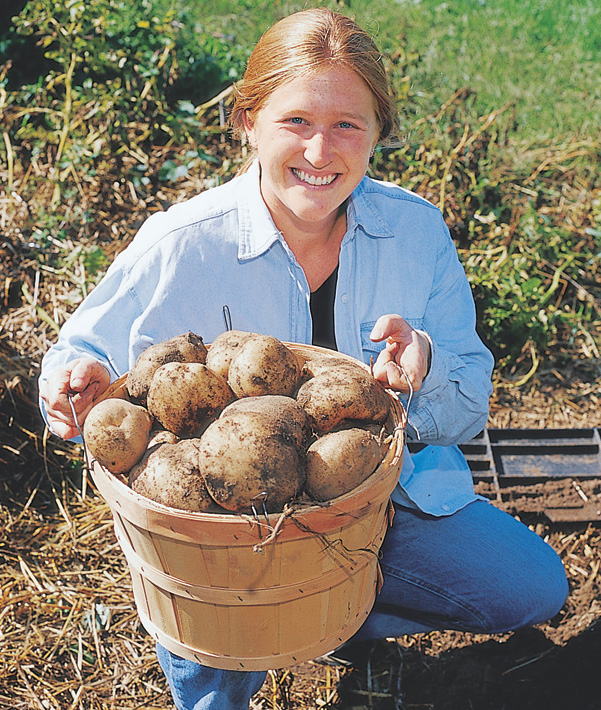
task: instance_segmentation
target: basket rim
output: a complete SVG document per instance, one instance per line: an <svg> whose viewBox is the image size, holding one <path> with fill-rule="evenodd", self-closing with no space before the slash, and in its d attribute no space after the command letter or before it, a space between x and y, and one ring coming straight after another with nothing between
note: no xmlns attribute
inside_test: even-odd
<svg viewBox="0 0 601 710"><path fill-rule="evenodd" d="M383 494L382 488L388 488L387 497L391 494L398 480L398 475L393 482L388 482L386 474L392 469L398 468L403 459L406 431L406 412L395 391L385 388L390 400L394 429L387 453L373 473L358 486L349 492L328 501L293 506L290 514L297 521L302 523L304 517L310 517L313 522L320 513L328 516L345 515L357 511L366 491L372 488ZM248 522L251 517L247 514L233 512L223 513L212 513L182 510L149 499L134 491L118 476L112 473L95 461L90 461L93 479L98 473L108 483L133 504L141 506L160 515L170 515L183 521L218 522L228 525L239 525L241 521ZM364 363L349 355L318 346L281 341L287 346L296 351L318 352L333 357L346 359L370 372L370 368ZM127 372L115 380L97 401L113 397L128 398L126 387ZM269 526L282 516L282 512L268 514L267 518Z"/></svg>

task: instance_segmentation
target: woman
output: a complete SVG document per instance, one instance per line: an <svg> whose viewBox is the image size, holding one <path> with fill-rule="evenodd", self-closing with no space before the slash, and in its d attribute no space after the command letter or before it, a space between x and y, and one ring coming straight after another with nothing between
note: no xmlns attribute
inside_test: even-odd
<svg viewBox="0 0 601 710"><path fill-rule="evenodd" d="M498 633L549 619L562 607L568 589L563 568L555 552L527 528L474 494L468 466L456 445L478 433L486 425L492 358L477 336L470 288L439 210L403 188L364 177L375 146L393 133L395 111L379 53L369 36L347 17L322 8L299 12L277 23L259 42L252 55L231 118L233 127L245 134L254 151L250 169L233 180L148 219L130 246L117 258L102 281L64 326L58 342L45 356L40 384L42 408L53 433L66 438L78 435L66 395L71 391L81 421L109 382L129 369L143 348L190 329L209 342L223 330L222 308L228 305L236 329L266 333L287 341L323 344L369 362L374 356L374 375L386 385L405 393L414 388L407 433L428 446L411 458L407 453L399 483L393 495L397 515L383 545L384 584L374 609L356 638L376 638L445 628ZM179 658L159 646L158 653L178 709L248 708L250 696L260 688L265 674L213 670Z"/></svg>

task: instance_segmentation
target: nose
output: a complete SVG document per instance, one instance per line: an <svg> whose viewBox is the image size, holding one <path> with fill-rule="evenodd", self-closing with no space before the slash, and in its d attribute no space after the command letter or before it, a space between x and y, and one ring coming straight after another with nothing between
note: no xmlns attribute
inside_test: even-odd
<svg viewBox="0 0 601 710"><path fill-rule="evenodd" d="M314 167L318 169L325 167L333 160L333 151L331 141L326 132L322 131L316 131L306 141L304 157Z"/></svg>

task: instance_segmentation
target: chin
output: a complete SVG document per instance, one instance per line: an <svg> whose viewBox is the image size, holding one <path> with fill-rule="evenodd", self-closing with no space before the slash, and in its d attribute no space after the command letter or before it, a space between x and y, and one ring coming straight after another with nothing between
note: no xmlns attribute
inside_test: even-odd
<svg viewBox="0 0 601 710"><path fill-rule="evenodd" d="M291 210L296 217L301 220L307 222L314 222L316 223L326 218L339 209L341 203L336 203L336 204L325 206L318 206L314 204L292 207Z"/></svg>

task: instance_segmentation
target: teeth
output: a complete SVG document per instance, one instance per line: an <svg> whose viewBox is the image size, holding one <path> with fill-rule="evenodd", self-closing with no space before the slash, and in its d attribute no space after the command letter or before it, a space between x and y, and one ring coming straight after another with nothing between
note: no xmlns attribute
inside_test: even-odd
<svg viewBox="0 0 601 710"><path fill-rule="evenodd" d="M295 169L291 169L297 178L311 185L318 186L328 185L332 183L336 177L336 174L329 175L321 177L316 177L309 174L301 170Z"/></svg>

